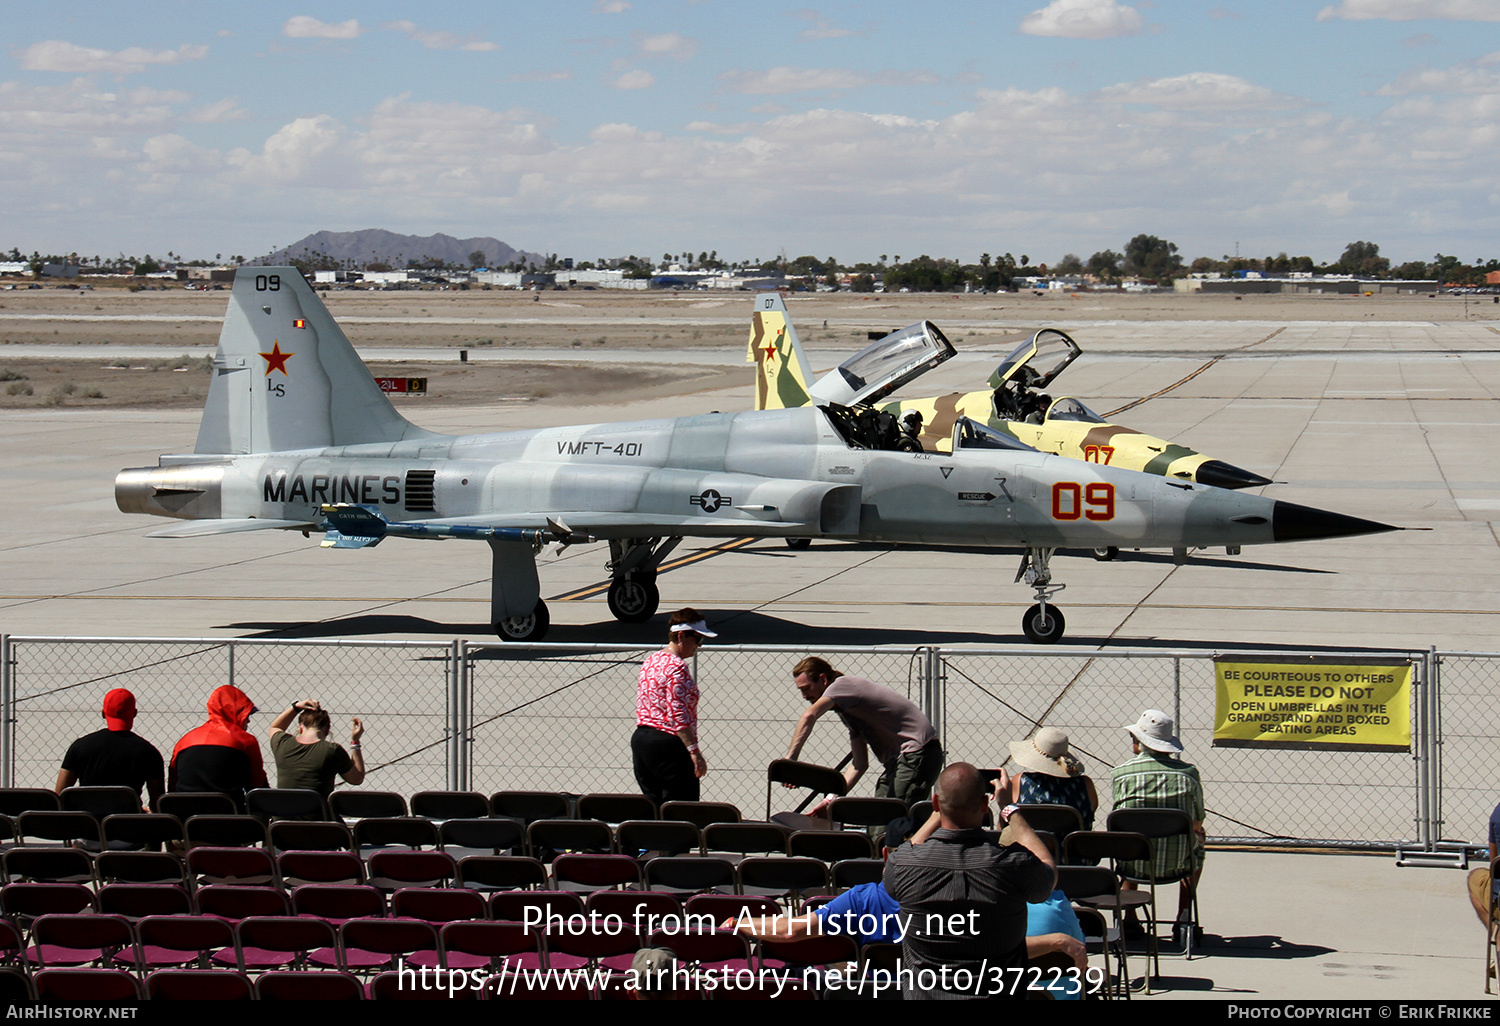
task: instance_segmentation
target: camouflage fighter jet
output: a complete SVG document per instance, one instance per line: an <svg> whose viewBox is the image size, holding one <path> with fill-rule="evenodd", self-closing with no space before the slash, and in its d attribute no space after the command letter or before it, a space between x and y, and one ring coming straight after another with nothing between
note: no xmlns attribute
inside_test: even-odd
<svg viewBox="0 0 1500 1026"><path fill-rule="evenodd" d="M504 640L539 641L550 624L534 558L545 544L605 540L610 547L608 608L620 621L643 622L658 609L657 568L683 537L829 537L865 541L1023 548L1018 578L1033 588L1038 602L1023 617L1023 631L1035 642L1055 642L1065 630L1048 564L1054 549L1124 543L1165 548L1231 546L1391 531L1387 525L1256 496L1043 454L975 421L957 419L949 453L891 451L875 412L826 401L796 408L459 436L437 434L414 425L397 414L321 301L293 267L243 268L235 281L194 452L160 457L158 466L121 470L115 481L119 509L182 520L152 536L190 537L269 529L321 533L324 547L359 549L393 538L483 540L492 553L491 623ZM918 366L949 344L926 322L901 331L901 367ZM859 391L880 399L903 380L899 366Z"/></svg>
<svg viewBox="0 0 1500 1026"><path fill-rule="evenodd" d="M954 423L965 416L1046 453L1232 489L1270 485L1270 480L1176 443L1107 422L1074 397L1052 399L1043 391L1081 352L1075 341L1059 329L1045 328L1028 337L997 367L985 390L892 402L879 407L901 419L914 410L922 417L918 439L925 451L950 452ZM759 297L752 321L747 362L757 362L756 409L791 407L811 401L824 379L815 379L780 295ZM870 346L860 357L869 361Z"/></svg>

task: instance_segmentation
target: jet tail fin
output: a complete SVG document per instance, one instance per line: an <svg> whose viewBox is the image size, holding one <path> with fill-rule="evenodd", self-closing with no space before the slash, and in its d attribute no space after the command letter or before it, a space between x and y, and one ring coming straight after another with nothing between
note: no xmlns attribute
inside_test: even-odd
<svg viewBox="0 0 1500 1026"><path fill-rule="evenodd" d="M214 361L213 375L194 452L231 455L432 437L432 433L412 425L394 409L318 296L295 267L241 267L237 274Z"/></svg>
<svg viewBox="0 0 1500 1026"><path fill-rule="evenodd" d="M747 362L756 363L755 410L802 407L810 402L809 387L814 378L810 364L802 350L782 297L778 292L756 297L747 350Z"/></svg>

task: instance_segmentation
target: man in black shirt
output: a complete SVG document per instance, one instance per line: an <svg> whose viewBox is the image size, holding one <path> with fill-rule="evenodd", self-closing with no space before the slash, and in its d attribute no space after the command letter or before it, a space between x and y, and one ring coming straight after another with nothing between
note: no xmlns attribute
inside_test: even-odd
<svg viewBox="0 0 1500 1026"><path fill-rule="evenodd" d="M57 793L76 783L85 786L128 786L139 795L144 785L152 801L163 792L163 759L155 747L131 731L136 712L135 696L127 689L113 689L105 696L102 712L107 728L74 740L65 755L55 785Z"/></svg>

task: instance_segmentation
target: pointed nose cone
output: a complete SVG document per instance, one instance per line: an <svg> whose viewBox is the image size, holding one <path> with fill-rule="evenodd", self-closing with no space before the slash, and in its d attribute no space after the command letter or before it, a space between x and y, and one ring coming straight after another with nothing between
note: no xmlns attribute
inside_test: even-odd
<svg viewBox="0 0 1500 1026"><path fill-rule="evenodd" d="M1275 501L1273 512L1273 535L1276 542L1319 539L1377 533L1401 529L1389 525L1282 501Z"/></svg>
<svg viewBox="0 0 1500 1026"><path fill-rule="evenodd" d="M1219 460L1207 460L1197 468L1195 479L1200 483L1228 489L1238 489L1261 486L1271 484L1271 480Z"/></svg>

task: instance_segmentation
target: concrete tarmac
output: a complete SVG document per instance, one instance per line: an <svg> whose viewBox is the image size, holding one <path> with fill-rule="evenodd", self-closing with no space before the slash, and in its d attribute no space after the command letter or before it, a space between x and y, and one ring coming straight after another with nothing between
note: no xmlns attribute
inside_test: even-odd
<svg viewBox="0 0 1500 1026"><path fill-rule="evenodd" d="M1054 560L1071 648L1150 647L1212 651L1241 647L1495 650L1500 614L1500 463L1499 336L1487 322L1079 322L1075 332L1085 354L1051 390L1077 396L1100 414L1137 403L1113 419L1273 478L1267 495L1408 528L1393 534L1198 554L1180 567L1164 552L1125 552L1108 564L1077 553ZM159 453L192 450L198 412L85 411L63 408L1 414L0 631L14 635L367 637L434 640L487 637L488 552L470 545L388 542L372 550L322 550L301 536L262 533L195 540L146 539L161 523L121 515L113 503L112 478L120 468L153 465ZM1482 998L1482 932L1468 908L1460 872L1395 867L1390 858L1213 852L1202 885L1207 958L1164 960L1164 998ZM727 643L1017 645L1030 590L1011 583L1018 555L821 542L795 555L779 542L761 542L693 562L660 578L664 609L691 604L705 610ZM425 410L417 399L402 410L425 428L461 432L634 419L749 407L749 370L744 387L626 406L533 404ZM600 593L572 602L557 599L605 580L606 548L597 544L544 555L540 574L554 624L548 641L656 641L663 617L638 627L614 623ZM990 367L971 357L929 373L911 395L980 388ZM1481 837L1483 823L1452 825L1458 836ZM711 548L711 542L688 540L677 556Z"/></svg>

